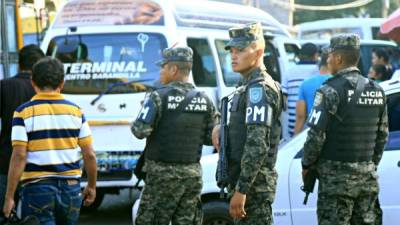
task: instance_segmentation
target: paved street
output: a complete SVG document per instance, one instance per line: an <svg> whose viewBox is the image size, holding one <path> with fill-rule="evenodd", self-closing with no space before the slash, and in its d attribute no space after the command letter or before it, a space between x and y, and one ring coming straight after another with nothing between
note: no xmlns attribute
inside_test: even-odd
<svg viewBox="0 0 400 225"><path fill-rule="evenodd" d="M131 197L128 189L124 189L120 195L106 195L104 199L102 204L96 212L83 212L80 216L79 225L132 225L131 216L131 210L134 200L138 197L138 192L133 191Z"/></svg>

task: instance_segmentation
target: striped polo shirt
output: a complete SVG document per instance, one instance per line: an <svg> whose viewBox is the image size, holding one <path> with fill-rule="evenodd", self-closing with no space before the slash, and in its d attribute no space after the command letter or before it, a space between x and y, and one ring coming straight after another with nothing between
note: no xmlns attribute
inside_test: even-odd
<svg viewBox="0 0 400 225"><path fill-rule="evenodd" d="M292 137L294 135L294 131L296 118L296 104L298 100L299 88L303 81L308 78L314 76L319 75L319 71L317 66L315 62L311 63L304 63L298 62L300 63L291 67L286 71L286 75L282 82L282 92L287 95L287 111L284 113L287 113L287 121L284 121L284 124L288 126L284 129L287 133L283 135L286 138Z"/></svg>
<svg viewBox="0 0 400 225"><path fill-rule="evenodd" d="M23 174L21 180L24 181L35 179L52 177L59 178L81 178L80 160L81 160L80 148L88 145L92 143L91 131L83 114L78 106L64 99L62 95L58 93L39 93L30 100L17 108L14 114L12 125L12 146L25 146L27 149L27 163Z"/></svg>

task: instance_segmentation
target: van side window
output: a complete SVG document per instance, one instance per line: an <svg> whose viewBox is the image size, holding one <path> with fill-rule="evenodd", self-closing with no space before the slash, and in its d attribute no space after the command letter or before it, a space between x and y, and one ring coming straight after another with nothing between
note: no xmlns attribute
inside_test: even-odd
<svg viewBox="0 0 400 225"><path fill-rule="evenodd" d="M299 53L299 47L295 44L284 44L285 51L287 55L288 59L289 66L290 65L296 65L297 61L297 57L296 57Z"/></svg>
<svg viewBox="0 0 400 225"><path fill-rule="evenodd" d="M264 64L266 67L267 71L275 81L281 82L281 77L278 59L278 55L277 52L272 44L268 41L266 41L266 44L264 54Z"/></svg>
<svg viewBox="0 0 400 225"><path fill-rule="evenodd" d="M193 49L193 65L192 70L194 82L196 86L203 87L216 87L216 70L212 53L207 39L199 39L189 38L187 41L188 46Z"/></svg>
<svg viewBox="0 0 400 225"><path fill-rule="evenodd" d="M238 83L240 79L240 74L233 71L232 69L230 52L226 50L225 51L225 47L228 42L228 40L215 40L215 45L217 50L221 68L225 85L229 87L236 86Z"/></svg>

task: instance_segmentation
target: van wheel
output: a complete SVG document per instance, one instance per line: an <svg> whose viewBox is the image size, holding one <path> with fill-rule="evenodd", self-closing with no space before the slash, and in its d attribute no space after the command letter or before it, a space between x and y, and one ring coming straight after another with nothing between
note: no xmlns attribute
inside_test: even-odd
<svg viewBox="0 0 400 225"><path fill-rule="evenodd" d="M233 221L229 214L229 205L227 202L221 201L211 201L203 204L203 215L204 213L203 220L203 225L233 225Z"/></svg>
<svg viewBox="0 0 400 225"><path fill-rule="evenodd" d="M94 201L91 205L87 206L83 206L83 203L81 209L84 212L93 212L97 210L100 206L101 205L103 200L105 196L105 193L101 191L97 190L96 193L96 197Z"/></svg>

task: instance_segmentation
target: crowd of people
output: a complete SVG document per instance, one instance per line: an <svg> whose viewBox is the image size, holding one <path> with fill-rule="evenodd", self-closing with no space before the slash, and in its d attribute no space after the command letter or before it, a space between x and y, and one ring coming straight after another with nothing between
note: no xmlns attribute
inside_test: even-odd
<svg viewBox="0 0 400 225"><path fill-rule="evenodd" d="M379 164L388 135L388 128L385 96L378 83L390 78L395 66L390 64L386 53L378 49L373 51L370 77L373 81L365 79L356 67L360 57L360 38L353 34L344 34L333 37L328 48L321 51L312 43L305 43L300 50L299 63L288 71L290 75L283 80L282 86L269 75L263 62L265 43L261 22L229 29L230 40L224 48L231 53L233 71L241 74L240 85L233 94L230 103L229 131L226 137L221 137L217 111L209 97L189 83L189 75L193 65L193 50L188 47L173 47L165 49L159 62L161 87L147 95L137 118L132 124L131 131L138 139L147 138L144 153L146 178L136 221L136 225L167 224L171 221L173 225L202 224L201 202L202 174L200 162L202 145L212 145L219 151L221 138L228 140L227 149L228 194L230 199L229 212L236 224L273 225L272 206L275 196L277 176L275 166L281 134L281 114L286 104L289 115L289 136L297 134L306 126L310 127L302 161L303 178L312 170L317 170L319 175L319 186L317 212L319 224L373 224L379 220L378 188L376 169ZM80 108L60 95L64 82L64 68L59 60L47 57L35 46L25 46L20 53L20 75L0 82L2 128L1 175L0 203L3 207L3 220L12 216L17 193L21 192L23 217L35 216L41 224L73 225L78 223L79 211L82 201L85 206L91 204L96 196L96 160L89 126ZM80 152L89 181L81 196L80 181ZM373 95L361 95L368 92L375 92L376 104L361 100ZM373 138L364 141L363 135ZM352 180L345 180L350 173Z"/></svg>

